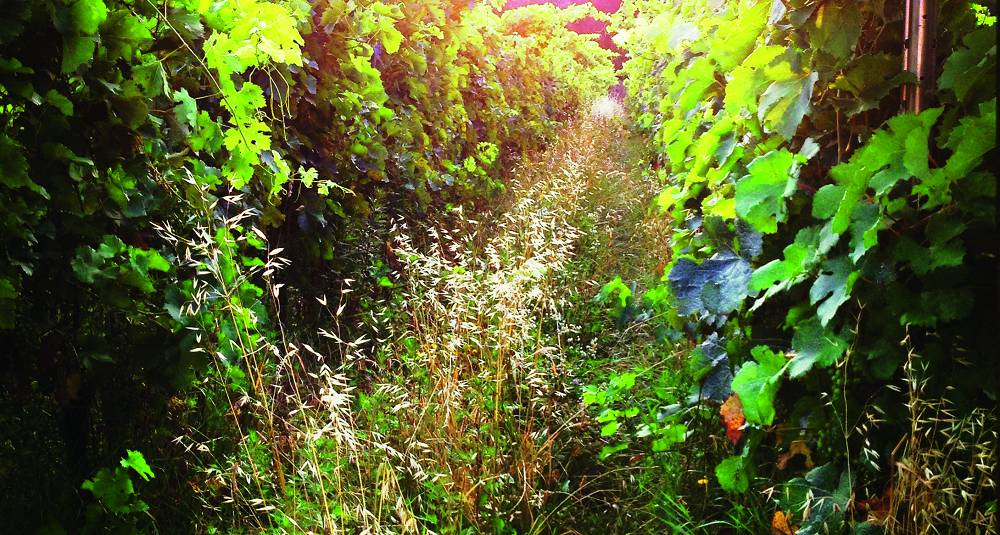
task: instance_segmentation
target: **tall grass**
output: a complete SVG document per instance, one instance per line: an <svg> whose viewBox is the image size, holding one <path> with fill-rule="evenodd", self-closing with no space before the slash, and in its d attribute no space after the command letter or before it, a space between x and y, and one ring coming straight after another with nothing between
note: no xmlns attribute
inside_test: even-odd
<svg viewBox="0 0 1000 535"><path fill-rule="evenodd" d="M284 286L274 282L276 273L290 263L272 250L265 265L240 267L237 278L224 274L226 266L239 265L235 248L217 236L263 235L249 228L249 214L221 218L207 190L202 201L207 222L192 241L161 227L196 274L194 297L182 313L195 318L204 310L224 311L229 323L196 326L200 347L212 356L216 372L203 385L205 403L224 407L225 420L208 429L188 413L188 432L177 438L201 476L190 484L204 500L206 522L231 530L319 533L400 533L547 532L554 509L576 505L587 490L567 492L567 471L556 453L574 447L572 435L588 422L575 393L567 348L575 328L563 316L580 289L563 281L578 252L589 198L620 177L606 150L622 140L618 112L599 107L601 117L573 122L547 151L514 170L508 196L494 207L492 220L475 220L459 208L422 224L394 222L386 251L394 270L378 289L349 280L320 302L328 314L327 324L316 333L301 333L280 323L263 330L241 284L245 280L263 280L271 311L277 309ZM209 334L231 325L237 329L229 342L238 359L226 359ZM246 389L233 380L234 369L246 370ZM362 313L344 314L350 303Z"/></svg>

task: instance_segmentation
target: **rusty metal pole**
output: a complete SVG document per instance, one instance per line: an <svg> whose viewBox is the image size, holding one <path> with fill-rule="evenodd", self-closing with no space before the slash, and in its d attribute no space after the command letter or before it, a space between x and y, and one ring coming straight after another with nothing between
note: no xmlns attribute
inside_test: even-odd
<svg viewBox="0 0 1000 535"><path fill-rule="evenodd" d="M934 51L936 12L933 0L905 0L905 13L903 69L914 74L917 82L903 87L903 98L905 110L912 112L919 112L927 107L927 93L934 83L935 63Z"/></svg>

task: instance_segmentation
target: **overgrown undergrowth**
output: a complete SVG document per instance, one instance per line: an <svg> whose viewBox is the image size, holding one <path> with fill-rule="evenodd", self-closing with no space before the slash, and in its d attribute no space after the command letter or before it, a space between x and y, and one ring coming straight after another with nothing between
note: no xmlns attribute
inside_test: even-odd
<svg viewBox="0 0 1000 535"><path fill-rule="evenodd" d="M655 187L628 164L638 164L641 147L630 140L619 111L609 116L597 114L567 126L551 147L520 165L504 198L487 221L456 209L422 225L395 223L387 247L391 270L379 280L383 290L363 299L364 329L342 325L342 304L352 293L349 280L339 297L325 297L330 323L312 337L268 348L280 362L271 380L276 401L265 409L277 432L269 442L263 429L245 433L228 475L195 453L191 462L203 463L204 501L241 511L240 525L311 531L361 531L373 533L548 533L573 527L590 532L612 517L620 531L650 523L649 494L663 488L663 459L605 465L599 454L604 441L582 399L585 385L640 368L648 374L673 368L672 354L640 325L619 332L603 304L595 303L604 280L622 271L655 282L660 260L648 250L662 247L666 223L645 209ZM191 436L178 439L196 452L201 441ZM679 379L661 387L680 387Z"/></svg>

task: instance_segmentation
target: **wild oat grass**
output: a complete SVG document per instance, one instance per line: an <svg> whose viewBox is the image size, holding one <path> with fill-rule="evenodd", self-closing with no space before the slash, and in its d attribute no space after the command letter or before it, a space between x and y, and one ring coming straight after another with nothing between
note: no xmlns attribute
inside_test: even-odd
<svg viewBox="0 0 1000 535"><path fill-rule="evenodd" d="M231 362L215 354L218 386L240 439L228 449L194 425L178 441L204 476L192 485L204 498L205 506L252 531L323 533L452 533L502 530L511 525L523 531L546 531L553 508L571 506L581 498L558 490L566 471L554 453L585 420L582 407L571 391L573 375L565 346L577 328L562 317L579 292L597 291L592 283L564 284L581 242L581 222L613 220L614 214L588 214L595 206L621 206L593 198L607 193L624 177L606 151L624 137L617 102L594 107L598 116L572 124L541 157L524 161L490 221L472 219L459 210L420 225L396 221L388 249L396 264L390 297L370 300L362 317L349 317L343 313L355 290L354 281L345 280L339 294L319 300L329 314L329 324L313 336L290 340L282 324L268 337L256 329L255 311L240 299L240 280L257 276L268 282L268 295L276 306L282 286L269 281L288 263L272 250L267 264L243 269L235 280L220 271L233 253L215 238L220 227L232 235L246 217L216 219L218 228L203 228L197 240L186 240L161 227L198 275L196 298L182 313L196 317L199 307L226 306L238 329L235 349L248 370L248 388L240 393L227 383ZM204 211L214 211L206 191Z"/></svg>
<svg viewBox="0 0 1000 535"><path fill-rule="evenodd" d="M904 367L908 410L911 430L897 449L895 480L890 491L889 514L884 525L888 534L997 534L996 483L993 476L996 469L998 422L996 410L977 407L965 414L946 396L931 397L927 391L931 379L919 357L911 348ZM992 495L994 502L985 503Z"/></svg>

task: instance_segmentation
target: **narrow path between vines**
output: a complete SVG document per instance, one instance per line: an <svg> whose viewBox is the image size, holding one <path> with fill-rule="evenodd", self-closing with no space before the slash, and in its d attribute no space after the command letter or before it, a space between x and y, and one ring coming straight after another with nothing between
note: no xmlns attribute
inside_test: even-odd
<svg viewBox="0 0 1000 535"><path fill-rule="evenodd" d="M527 161L517 170L498 215L479 222L460 215L420 230L400 226L392 247L402 266L396 271L397 301L385 304L382 314L393 333L374 332L374 338L397 340L388 357L390 368L400 371L382 378L372 388L355 421L335 421L346 413L343 398L328 397L328 414L334 415L335 423L324 428L340 433L373 438L372 444L356 440L347 456L377 474L392 465L398 477L378 477L382 481L374 508L371 496L340 496L342 503L357 503L360 516L371 518L372 528L381 528L389 510L405 531L417 531L423 512L455 511L456 518L434 520L444 525L462 524L461 517L502 532L507 522L521 533L548 532L554 526L586 531L606 527L607 517L634 527L639 508L630 512L627 501L638 498L639 488L613 487L629 481L597 462L602 440L580 400L581 385L605 379L608 373L650 364L651 333L646 333L641 322L617 330L606 305L593 302L604 284L617 276L644 287L662 274L662 261L670 255L665 220L647 212L656 185L641 173L641 144L632 141L619 117L620 109L607 103L565 129L544 153ZM603 527L585 523L603 518ZM339 477L366 479L361 473ZM372 467L373 458L387 457Z"/></svg>

